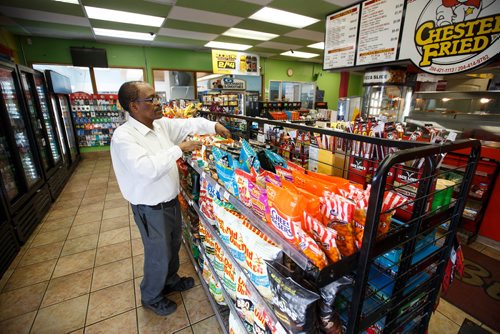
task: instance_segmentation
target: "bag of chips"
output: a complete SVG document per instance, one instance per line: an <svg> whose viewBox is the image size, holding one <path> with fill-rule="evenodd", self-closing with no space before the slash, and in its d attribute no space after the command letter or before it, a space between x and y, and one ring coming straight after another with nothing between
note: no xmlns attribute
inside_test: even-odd
<svg viewBox="0 0 500 334"><path fill-rule="evenodd" d="M323 221L324 225L335 230L337 232L336 243L338 248L343 256L348 256L354 253L357 249L354 235L353 224L353 218L355 206L355 203L338 195L334 195L328 198L321 198L322 202L321 211L323 215Z"/></svg>
<svg viewBox="0 0 500 334"><path fill-rule="evenodd" d="M251 207L251 200L249 188L249 183L251 182L255 182L255 177L248 173L240 169L236 169L235 172L235 180L238 187L238 193L240 201L245 205L249 207Z"/></svg>
<svg viewBox="0 0 500 334"><path fill-rule="evenodd" d="M254 317L254 303L247 289L244 279L240 275L238 279L237 287L236 302L235 306L242 319L244 319L246 328L250 329L249 333L252 333L253 329Z"/></svg>
<svg viewBox="0 0 500 334"><path fill-rule="evenodd" d="M277 186L281 186L281 179L278 175L268 171L262 171L260 175L257 176L257 184L262 187L265 187L266 182L267 183L271 183Z"/></svg>
<svg viewBox="0 0 500 334"><path fill-rule="evenodd" d="M252 206L252 211L258 216L264 220L268 220L270 216L270 210L268 202L267 190L259 186L252 182L253 183L249 183L249 188Z"/></svg>
<svg viewBox="0 0 500 334"><path fill-rule="evenodd" d="M224 273L222 281L225 289L232 300L234 301L236 300L237 280L237 274L230 260L226 257L224 257Z"/></svg>
<svg viewBox="0 0 500 334"><path fill-rule="evenodd" d="M216 281L214 277L212 276L209 283L209 290L213 296L216 302L220 305L227 305L224 299L224 298L220 284Z"/></svg>
<svg viewBox="0 0 500 334"><path fill-rule="evenodd" d="M319 330L317 314L316 310L317 302L320 298L318 294L305 288L307 284L301 280L297 281L297 278L293 279L292 274L286 267L276 262L268 262L267 265L272 294L273 294L272 303L274 311L281 322L289 332L296 333L317 334Z"/></svg>
<svg viewBox="0 0 500 334"><path fill-rule="evenodd" d="M229 191L234 195L238 197L238 188L234 176L234 168L235 164L233 158L231 154L213 146L212 153L214 157L215 165L218 177L222 182L225 188Z"/></svg>
<svg viewBox="0 0 500 334"><path fill-rule="evenodd" d="M228 210L225 219L226 219L225 223L228 229L229 233L229 248L232 255L235 259L240 265L240 266L244 266L245 262L245 245L243 241L241 231L242 225L247 219L242 215L238 212L233 210Z"/></svg>
<svg viewBox="0 0 500 334"><path fill-rule="evenodd" d="M290 243L294 244L295 240L295 226L301 226L303 209L303 202L300 202L302 196L286 187L277 187L271 184L268 184L266 189L270 208L270 222L273 227L287 239Z"/></svg>
<svg viewBox="0 0 500 334"><path fill-rule="evenodd" d="M254 310L254 320L253 333L256 334L272 334L271 330L269 328L266 323L264 314L264 310L259 309L259 307L255 305Z"/></svg>
<svg viewBox="0 0 500 334"><path fill-rule="evenodd" d="M287 164L288 169L291 171L296 171L301 173L305 173L307 171L304 168L292 162L288 161Z"/></svg>
<svg viewBox="0 0 500 334"><path fill-rule="evenodd" d="M224 251L221 247L221 245L217 242L214 243L215 254L213 262L213 267L215 270L216 274L219 278L223 278L224 274L224 262L225 256Z"/></svg>
<svg viewBox="0 0 500 334"><path fill-rule="evenodd" d="M278 166L282 167L287 168L287 161L282 157L274 152L271 151L267 149L264 150L266 157L271 161L274 166L274 167Z"/></svg>
<svg viewBox="0 0 500 334"><path fill-rule="evenodd" d="M275 166L276 172L276 174L280 176L281 178L291 182L293 181L293 176L291 171L286 168L279 166Z"/></svg>
<svg viewBox="0 0 500 334"><path fill-rule="evenodd" d="M304 214L304 228L306 232L310 234L313 238L320 246L330 260L330 261L334 263L340 260L341 255L337 247L336 242L337 232L334 230L325 226L318 220L306 212Z"/></svg>
<svg viewBox="0 0 500 334"><path fill-rule="evenodd" d="M345 276L321 288L320 289L321 300L319 304L320 322L321 328L325 334L344 334L344 326L341 321L337 311L335 308L335 301L338 293L353 285L353 280L349 277Z"/></svg>
<svg viewBox="0 0 500 334"><path fill-rule="evenodd" d="M257 155L256 153L247 141L243 139L241 142L242 143L242 147L239 158L239 164L240 166L245 172L250 173L252 167L254 168L256 172L259 172L260 168L260 163L258 159L257 160Z"/></svg>

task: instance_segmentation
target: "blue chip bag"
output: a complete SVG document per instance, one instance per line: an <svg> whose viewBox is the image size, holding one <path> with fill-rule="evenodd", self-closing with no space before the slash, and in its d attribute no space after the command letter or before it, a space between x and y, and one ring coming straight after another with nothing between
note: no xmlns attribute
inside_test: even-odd
<svg viewBox="0 0 500 334"><path fill-rule="evenodd" d="M267 149L265 149L265 154L274 166L274 167L279 166L286 168L288 167L287 164L286 160L282 157L274 152L271 151Z"/></svg>
<svg viewBox="0 0 500 334"><path fill-rule="evenodd" d="M215 165L218 177L222 182L225 188L234 195L238 197L238 189L237 184L234 177L234 163L233 158L231 154L216 147L212 147L212 153L214 157Z"/></svg>
<svg viewBox="0 0 500 334"><path fill-rule="evenodd" d="M252 166L258 174L259 170L260 172L260 163L257 157L257 154L246 140L242 140L242 147L239 159L240 168L249 174L251 171Z"/></svg>

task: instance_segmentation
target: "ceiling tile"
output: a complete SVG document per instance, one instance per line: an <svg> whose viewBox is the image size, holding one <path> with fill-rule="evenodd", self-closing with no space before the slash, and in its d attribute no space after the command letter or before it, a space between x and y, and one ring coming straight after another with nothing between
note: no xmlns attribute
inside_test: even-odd
<svg viewBox="0 0 500 334"><path fill-rule="evenodd" d="M307 2L303 0L274 0L267 6L274 8L291 12L298 14L307 16L319 19L323 19L326 15L328 13L336 9L337 7L329 3L320 0L316 0Z"/></svg>
<svg viewBox="0 0 500 334"><path fill-rule="evenodd" d="M293 31L292 31L285 34L285 36L304 39L312 41L324 41L324 33L305 29L298 29Z"/></svg>
<svg viewBox="0 0 500 334"><path fill-rule="evenodd" d="M164 27L167 28L182 30L194 31L207 33L220 34L227 30L227 27L223 27L214 25L198 23L194 22L181 21L170 18L168 18L164 24Z"/></svg>
<svg viewBox="0 0 500 334"><path fill-rule="evenodd" d="M255 45L261 42L262 41L247 39L234 37L228 36L218 36L215 40L215 41L229 43L233 43L251 45Z"/></svg>
<svg viewBox="0 0 500 334"><path fill-rule="evenodd" d="M156 34L159 29L155 27L137 25L117 22L90 19L92 27L99 28L118 30L137 32L146 33L151 33Z"/></svg>
<svg viewBox="0 0 500 334"><path fill-rule="evenodd" d="M301 45L293 44L279 43L277 42L268 41L255 45L258 47L270 48L274 49L283 50L297 49L301 47Z"/></svg>
<svg viewBox="0 0 500 334"><path fill-rule="evenodd" d="M202 48L203 47L199 47L190 45L182 44L168 42L156 41L156 40L151 43L151 46L160 47L164 47L178 49L197 50Z"/></svg>
<svg viewBox="0 0 500 334"><path fill-rule="evenodd" d="M78 5L61 2L53 1L44 1L22 0L4 0L0 2L4 6L9 6L22 8L26 9L39 10L61 14L77 16L85 17L82 7Z"/></svg>
<svg viewBox="0 0 500 334"><path fill-rule="evenodd" d="M82 4L86 6L92 6L102 8L125 11L130 12L141 14L151 15L163 17L167 16L172 6L168 6L156 3L149 2L141 0L81 0Z"/></svg>
<svg viewBox="0 0 500 334"><path fill-rule="evenodd" d="M284 36L280 36L278 37L273 39L272 41L275 42L283 43L287 44L304 46L310 44L311 44L309 40L299 39L291 37Z"/></svg>
<svg viewBox="0 0 500 334"><path fill-rule="evenodd" d="M154 41L158 42L162 42L173 43L183 45L190 45L195 46L202 47L208 42L203 40L198 40L183 38L172 37L162 36L156 36L155 40Z"/></svg>
<svg viewBox="0 0 500 334"><path fill-rule="evenodd" d="M189 38L187 39L203 40L210 41L214 39L219 35L217 34L212 34L200 32L191 31L174 29L168 28L161 28L158 33L158 35L170 37Z"/></svg>
<svg viewBox="0 0 500 334"><path fill-rule="evenodd" d="M30 31L32 35L37 36L50 36L55 38L70 39L82 39L86 40L90 39L94 39L92 32L90 28L80 27L84 29L80 30L81 31L75 30L66 30L58 28L50 28L42 27L36 26L38 27L25 27Z"/></svg>
<svg viewBox="0 0 500 334"><path fill-rule="evenodd" d="M244 18L235 16L223 14L216 13L184 7L174 6L167 17L170 18L192 22L197 22L201 23L231 27L236 24L240 22Z"/></svg>
<svg viewBox="0 0 500 334"><path fill-rule="evenodd" d="M89 20L87 18L67 15L60 14L43 11L10 7L4 6L0 6L0 12L5 15L11 17L37 21L48 22L57 22L62 24L66 24L82 26L90 26Z"/></svg>
<svg viewBox="0 0 500 334"><path fill-rule="evenodd" d="M346 7L355 3L359 2L359 0L323 0L338 7L337 9L333 9L332 11Z"/></svg>
<svg viewBox="0 0 500 334"><path fill-rule="evenodd" d="M118 44L123 45L123 44L130 45L149 46L151 45L151 41L138 40L134 39L124 38L116 38L105 36L96 36L95 40L99 42L110 43Z"/></svg>
<svg viewBox="0 0 500 334"><path fill-rule="evenodd" d="M246 29L259 31L271 33L278 34L280 35L291 31L295 29L295 28L264 22L250 19L245 19L233 27L237 28Z"/></svg>
<svg viewBox="0 0 500 334"><path fill-rule="evenodd" d="M195 9L224 14L241 17L247 17L259 10L261 6L251 3L232 0L233 1L221 0L177 0L176 5L177 6Z"/></svg>
<svg viewBox="0 0 500 334"><path fill-rule="evenodd" d="M324 19L314 24L307 27L308 30L324 33L325 29L325 23Z"/></svg>
<svg viewBox="0 0 500 334"><path fill-rule="evenodd" d="M259 4L257 5L265 6L269 4L269 3L273 1L271 0L240 0L242 1L250 3Z"/></svg>

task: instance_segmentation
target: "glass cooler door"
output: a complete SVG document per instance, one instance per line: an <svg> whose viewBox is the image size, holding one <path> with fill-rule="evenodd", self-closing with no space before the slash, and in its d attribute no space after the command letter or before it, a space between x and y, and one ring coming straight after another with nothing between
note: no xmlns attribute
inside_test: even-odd
<svg viewBox="0 0 500 334"><path fill-rule="evenodd" d="M14 162L10 153L11 149L6 138L7 137L2 126L0 126L0 173L2 180L2 184L5 190L5 195L11 203L20 193L20 188L18 182L19 181L16 177L16 170Z"/></svg>
<svg viewBox="0 0 500 334"><path fill-rule="evenodd" d="M67 95L57 95L58 99L60 108L65 130L67 141L68 139L68 144L72 161L76 161L77 155L78 154L77 149L77 145L75 137L73 125L71 117L70 107L68 101Z"/></svg>

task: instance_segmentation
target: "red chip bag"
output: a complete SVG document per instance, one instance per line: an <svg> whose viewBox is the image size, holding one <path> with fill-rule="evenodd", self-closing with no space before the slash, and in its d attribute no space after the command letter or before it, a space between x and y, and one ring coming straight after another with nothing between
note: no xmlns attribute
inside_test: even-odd
<svg viewBox="0 0 500 334"><path fill-rule="evenodd" d="M252 206L251 197L249 189L249 183L255 182L255 177L248 173L240 169L235 169L234 176L238 189L238 195L240 200L245 206L250 207Z"/></svg>
<svg viewBox="0 0 500 334"><path fill-rule="evenodd" d="M296 226L295 231L295 236L296 240L295 243L298 248L310 259L313 264L321 270L328 264L325 254L320 248L316 242L304 231L298 226Z"/></svg>
<svg viewBox="0 0 500 334"><path fill-rule="evenodd" d="M275 166L276 174L280 176L281 178L286 180L289 181L293 181L293 179L292 172L289 170L280 166Z"/></svg>
<svg viewBox="0 0 500 334"><path fill-rule="evenodd" d="M325 226L332 228L337 232L337 236L336 240L337 246L343 256L348 256L352 254L356 251L356 246L353 228L352 224L355 206L355 203L340 196L335 195L329 198L322 198L321 210L323 215L323 221Z"/></svg>
<svg viewBox="0 0 500 334"><path fill-rule="evenodd" d="M334 263L341 259L341 255L337 247L336 242L337 232L334 230L325 226L319 221L307 213L304 213L304 230L312 236L314 240L318 243L329 259Z"/></svg>

